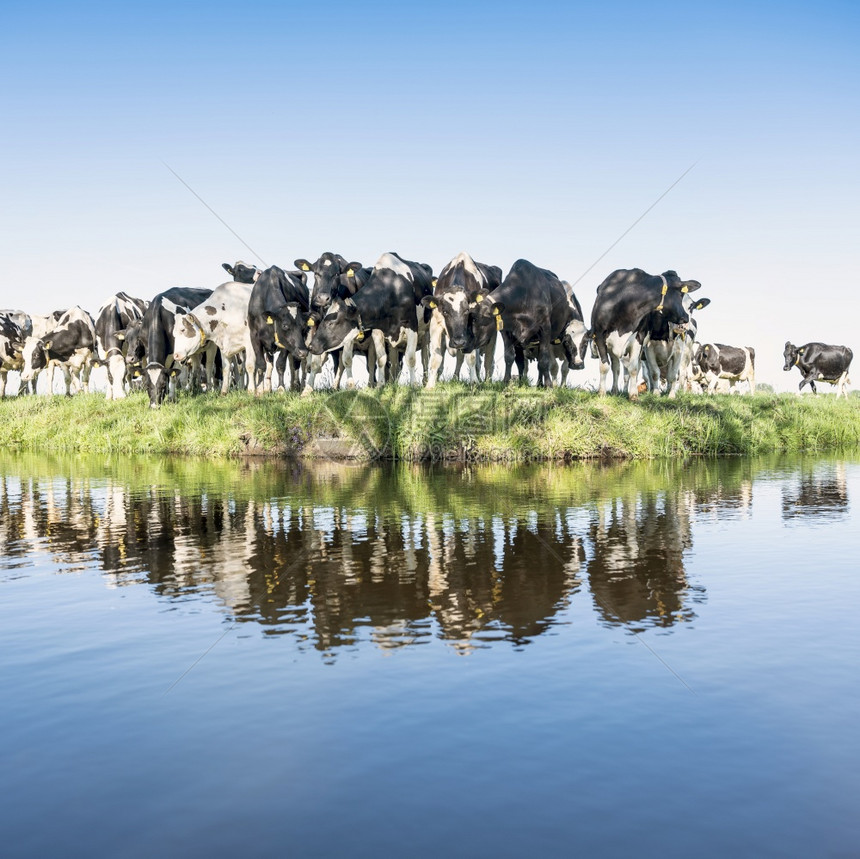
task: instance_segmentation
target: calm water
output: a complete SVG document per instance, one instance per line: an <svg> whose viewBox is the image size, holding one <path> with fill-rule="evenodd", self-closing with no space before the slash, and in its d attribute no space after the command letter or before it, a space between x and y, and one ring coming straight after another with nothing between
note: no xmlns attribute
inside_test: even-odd
<svg viewBox="0 0 860 859"><path fill-rule="evenodd" d="M860 856L860 641L857 619L860 605L860 460L784 459L642 465L450 469L315 467L0 455L0 830L3 856L541 856Z"/></svg>

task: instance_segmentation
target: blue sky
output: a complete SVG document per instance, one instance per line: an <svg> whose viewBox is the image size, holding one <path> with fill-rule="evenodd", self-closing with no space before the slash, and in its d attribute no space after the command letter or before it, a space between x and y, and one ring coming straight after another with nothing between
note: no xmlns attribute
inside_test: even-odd
<svg viewBox="0 0 860 859"><path fill-rule="evenodd" d="M329 249L370 264L386 249L440 267L461 250L506 270L521 256L574 282L694 161L697 166L576 288L587 314L598 283L615 268L674 269L701 282L712 304L699 318L703 339L757 347L759 378L784 386L798 383L780 370L783 342L818 339L860 347L854 337L858 315L860 148L860 10L855 3L724 3L708 5L609 2L594 6L537 2L397 4L152 4L5 4L3 14L4 133L0 222L4 263L0 302L40 313L76 302L93 311L119 288L147 298L173 285L214 286L223 280L220 262L254 258L165 168L165 161L268 262L286 266Z"/></svg>

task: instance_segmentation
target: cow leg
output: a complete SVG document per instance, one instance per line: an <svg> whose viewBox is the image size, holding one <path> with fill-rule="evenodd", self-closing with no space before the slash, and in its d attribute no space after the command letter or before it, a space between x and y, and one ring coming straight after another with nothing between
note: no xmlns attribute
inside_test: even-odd
<svg viewBox="0 0 860 859"><path fill-rule="evenodd" d="M314 389L315 379L322 369L322 366L326 356L324 355L312 355L310 362L310 371L306 378L303 391L303 395L309 395Z"/></svg>
<svg viewBox="0 0 860 859"><path fill-rule="evenodd" d="M552 388L554 383L555 357L549 340L541 340L538 349L537 364L538 362L538 385L542 387Z"/></svg>
<svg viewBox="0 0 860 859"><path fill-rule="evenodd" d="M606 378L610 368L610 363L605 338L601 335L595 333L591 343L592 353L592 357L597 357L599 360L599 380L598 393L601 397L606 395Z"/></svg>
<svg viewBox="0 0 860 859"><path fill-rule="evenodd" d="M4 398L7 384L7 375L8 371L0 369L0 399Z"/></svg>
<svg viewBox="0 0 860 859"><path fill-rule="evenodd" d="M372 341L376 357L376 384L382 387L386 382L386 375L387 357L386 342L384 336L381 331L372 331Z"/></svg>
<svg viewBox="0 0 860 859"><path fill-rule="evenodd" d="M347 384L348 389L354 388L355 384L352 371L354 358L355 343L355 339L350 339L349 342L344 343L339 359L342 372L346 374Z"/></svg>
<svg viewBox="0 0 860 859"><path fill-rule="evenodd" d="M847 399L846 384L847 380L847 370L840 375L840 376L837 382L836 389L836 394L837 400L841 395Z"/></svg>
<svg viewBox="0 0 860 859"><path fill-rule="evenodd" d="M125 360L121 354L113 354L106 360L106 365L108 376L107 399L112 399L116 400L124 398L126 394L125 388L126 364Z"/></svg>
<svg viewBox="0 0 860 859"><path fill-rule="evenodd" d="M426 381L426 388L434 387L441 375L444 362L445 340L445 327L439 311L434 309L429 326L429 341L428 345L429 357L429 366ZM455 379L459 374L459 363L455 373Z"/></svg>
<svg viewBox="0 0 860 859"><path fill-rule="evenodd" d="M73 381L71 371L67 365L62 365L62 368L65 386L65 394L67 397L72 395L72 385Z"/></svg>
<svg viewBox="0 0 860 859"><path fill-rule="evenodd" d="M632 400L638 399L638 380L640 367L642 347L636 339L635 335L631 335L625 352L627 360L623 363L628 374L628 381L627 388L628 398Z"/></svg>
<svg viewBox="0 0 860 859"><path fill-rule="evenodd" d="M416 382L416 377L415 373L417 360L418 340L418 331L407 330L406 335L406 342L405 361L409 374L409 382L410 386L415 386ZM426 364L424 364L425 372L425 381L426 379ZM423 360L423 350L422 352L422 362Z"/></svg>

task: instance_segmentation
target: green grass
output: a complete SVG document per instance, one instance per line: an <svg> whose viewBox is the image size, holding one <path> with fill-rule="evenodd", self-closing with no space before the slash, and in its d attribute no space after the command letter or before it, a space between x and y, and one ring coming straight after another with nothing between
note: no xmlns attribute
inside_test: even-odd
<svg viewBox="0 0 860 859"><path fill-rule="evenodd" d="M393 386L378 391L319 391L310 397L279 393L258 398L237 391L223 398L215 394L184 398L153 411L142 393L118 402L107 402L102 395L8 398L0 402L0 448L61 453L183 454L219 458L254 453L277 455L314 454L316 439L342 439L367 458L378 456L407 460L448 459L511 461L611 458L642 459L687 456L842 450L860 447L860 398L837 401L834 397L763 394L753 396L682 396L675 400L645 395L637 402L570 389L538 390L494 383L477 389L452 381L431 391Z"/></svg>

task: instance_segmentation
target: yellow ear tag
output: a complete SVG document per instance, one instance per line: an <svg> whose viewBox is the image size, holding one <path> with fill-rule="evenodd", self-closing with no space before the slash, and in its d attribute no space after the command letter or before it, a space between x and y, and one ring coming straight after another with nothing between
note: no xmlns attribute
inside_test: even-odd
<svg viewBox="0 0 860 859"><path fill-rule="evenodd" d="M561 343L561 339L560 338L558 339L552 340L553 344L557 345Z"/></svg>
<svg viewBox="0 0 860 859"><path fill-rule="evenodd" d="M684 293L688 293L689 291L689 289L686 285L681 288L681 292Z"/></svg>
<svg viewBox="0 0 860 859"><path fill-rule="evenodd" d="M431 282L431 286L434 288L436 287L438 280L437 278L433 278Z"/></svg>
<svg viewBox="0 0 860 859"><path fill-rule="evenodd" d="M363 331L359 331L359 332L356 338L358 341L362 341L364 339L365 335Z"/></svg>
<svg viewBox="0 0 860 859"><path fill-rule="evenodd" d="M140 371L134 371L133 376L135 378L139 378L141 375Z"/></svg>
<svg viewBox="0 0 860 859"><path fill-rule="evenodd" d="M351 268L349 268L346 273L348 277L353 277L354 275L354 270Z"/></svg>
<svg viewBox="0 0 860 859"><path fill-rule="evenodd" d="M268 316L266 321L268 325L273 325L273 318L270 316Z"/></svg>
<svg viewBox="0 0 860 859"><path fill-rule="evenodd" d="M306 271L304 272L310 271L310 267L306 264L308 263L304 263L301 267L301 270Z"/></svg>
<svg viewBox="0 0 860 859"><path fill-rule="evenodd" d="M307 322L308 327L314 327L315 325L315 321L313 318L309 318Z"/></svg>
<svg viewBox="0 0 860 859"><path fill-rule="evenodd" d="M496 318L496 325L497 331L501 331L503 328L503 321L500 315L496 315L495 320Z"/></svg>
<svg viewBox="0 0 860 859"><path fill-rule="evenodd" d="M431 301L428 306L432 309L434 309L438 306L437 305L435 301Z"/></svg>
<svg viewBox="0 0 860 859"><path fill-rule="evenodd" d="M484 299L483 295L482 294L478 294L475 299L476 304L477 303L481 303Z"/></svg>

